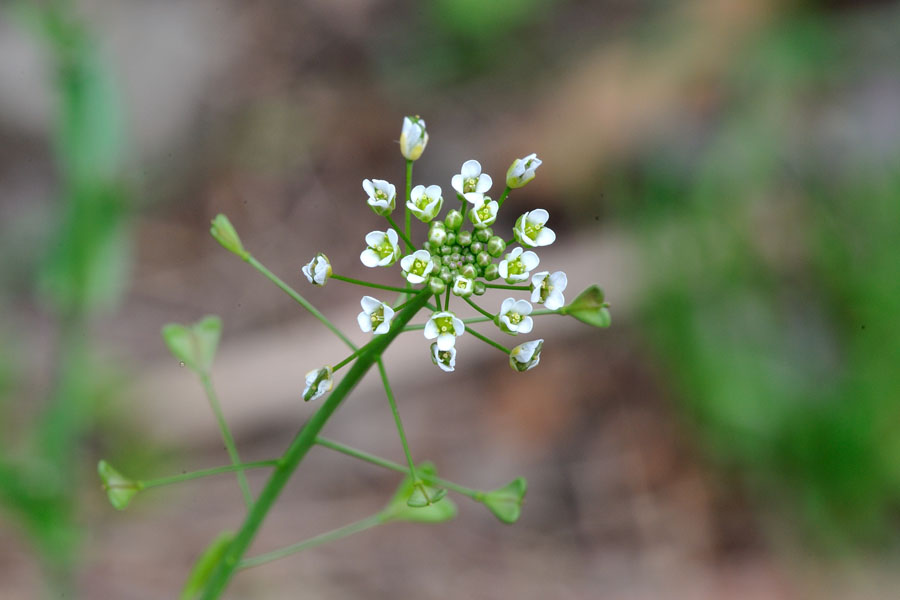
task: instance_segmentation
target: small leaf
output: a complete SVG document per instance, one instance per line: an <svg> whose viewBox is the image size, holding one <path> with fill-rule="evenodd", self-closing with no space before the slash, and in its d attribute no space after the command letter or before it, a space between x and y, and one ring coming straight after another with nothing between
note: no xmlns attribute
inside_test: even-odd
<svg viewBox="0 0 900 600"><path fill-rule="evenodd" d="M455 505L450 499L445 497L446 491L426 486L428 497L433 501L429 505L419 482L419 487L408 474L401 483L396 493L381 514L386 521L391 520L428 523L438 523L453 519L456 515L457 509ZM417 472L426 476L435 476L435 470L431 463L424 463L417 468ZM417 497L423 503L415 507L409 502Z"/></svg>
<svg viewBox="0 0 900 600"><path fill-rule="evenodd" d="M199 373L208 372L212 365L220 338L222 325L221 320L216 316L208 316L191 326L187 326L179 324L168 324L162 328L162 336L171 353L186 366Z"/></svg>
<svg viewBox="0 0 900 600"><path fill-rule="evenodd" d="M109 499L113 507L119 510L124 510L130 502L133 496L139 492L142 488L142 483L128 479L116 470L108 463L104 460L100 460L98 464L98 473L101 479L103 488L107 493Z"/></svg>
<svg viewBox="0 0 900 600"><path fill-rule="evenodd" d="M596 285L592 285L585 290L568 305L561 309L559 313L569 315L587 324L602 328L609 327L611 323L611 316L608 308L609 304L604 302L604 295L602 289Z"/></svg>
<svg viewBox="0 0 900 600"><path fill-rule="evenodd" d="M527 482L524 477L519 477L505 486L487 493L482 501L489 510L501 521L508 524L515 523L519 518L521 511L521 505L527 490Z"/></svg>
<svg viewBox="0 0 900 600"><path fill-rule="evenodd" d="M203 553L196 561L182 590L179 600L193 600L204 588L216 566L221 560L234 538L234 532L224 531L219 534L210 544Z"/></svg>

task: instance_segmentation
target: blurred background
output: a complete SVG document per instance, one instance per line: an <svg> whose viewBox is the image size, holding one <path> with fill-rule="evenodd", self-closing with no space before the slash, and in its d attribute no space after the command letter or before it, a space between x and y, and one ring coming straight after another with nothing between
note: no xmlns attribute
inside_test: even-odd
<svg viewBox="0 0 900 600"><path fill-rule="evenodd" d="M511 160L535 151L544 162L532 183L512 195L496 229L509 228L520 211L546 207L559 240L541 253L542 268L568 272L567 299L598 282L612 304L613 328L599 330L554 317L537 320L535 333L547 339L540 367L524 375L511 372L502 356L468 336L461 340L457 372L449 377L430 365L424 340L412 334L388 353L388 365L415 457L434 460L445 477L473 487L494 488L521 474L530 481L522 519L510 528L462 497L457 520L437 526L394 524L239 574L227 597L558 599L881 599L898 597L900 567L900 3L883 1L651 0L332 0L245 2L218 0L6 1L0 15L0 598L175 598L195 558L219 531L239 527L244 507L234 477L224 476L141 493L124 513L110 508L94 471L100 457L136 478L152 478L228 462L198 381L165 352L160 326L218 313L226 327L212 376L245 461L278 456L315 407L301 402L304 372L345 355L315 320L208 236L209 219L225 212L252 252L362 343L355 321L361 292L337 281L315 290L298 273L318 250L328 254L338 274L373 277L358 261L363 235L384 224L363 205L362 178L404 179L397 143L404 114L423 115L432 140L414 172L415 183L448 185L464 160L476 157L499 185ZM256 554L379 511L399 481L394 474L315 448L289 485L253 547ZM329 424L327 435L399 461L402 453L378 379L370 375ZM266 473L253 472L250 483L258 490ZM373 276L393 283L394 271Z"/></svg>

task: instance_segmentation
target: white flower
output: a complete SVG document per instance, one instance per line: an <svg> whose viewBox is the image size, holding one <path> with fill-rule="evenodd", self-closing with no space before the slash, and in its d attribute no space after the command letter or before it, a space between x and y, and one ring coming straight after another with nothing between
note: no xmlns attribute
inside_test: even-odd
<svg viewBox="0 0 900 600"><path fill-rule="evenodd" d="M503 301L497 320L498 324L501 330L512 335L525 334L529 333L533 327L533 319L529 316L532 311L532 305L528 302L524 300L517 300L513 298L508 298Z"/></svg>
<svg viewBox="0 0 900 600"><path fill-rule="evenodd" d="M332 268L329 260L325 254L321 253L317 253L309 263L303 266L301 270L311 284L318 286L324 286L328 279L332 273Z"/></svg>
<svg viewBox="0 0 900 600"><path fill-rule="evenodd" d="M425 338L431 340L437 338L437 346L440 351L447 351L454 347L456 338L464 333L465 329L465 324L450 311L434 312L425 324L424 333Z"/></svg>
<svg viewBox="0 0 900 600"><path fill-rule="evenodd" d="M432 361L442 370L446 372L451 372L455 370L456 357L457 351L452 345L448 350L440 350L437 343L431 343L431 353Z"/></svg>
<svg viewBox="0 0 900 600"><path fill-rule="evenodd" d="M371 332L375 335L386 333L390 327L391 321L395 313L394 309L387 304L376 299L370 296L363 296L360 302L363 311L358 314L358 324L363 332Z"/></svg>
<svg viewBox="0 0 900 600"><path fill-rule="evenodd" d="M399 140L401 153L408 160L417 160L422 154L428 142L429 137L426 128L425 121L417 116L412 118L408 116L404 118L401 135Z"/></svg>
<svg viewBox="0 0 900 600"><path fill-rule="evenodd" d="M428 186L427 188L423 185L417 185L411 190L410 199L406 204L414 216L424 223L428 223L434 219L441 209L443 201L441 187L437 185Z"/></svg>
<svg viewBox="0 0 900 600"><path fill-rule="evenodd" d="M360 255L361 262L367 267L386 266L390 266L399 258L400 252L400 248L398 244L398 235L392 228L385 231L373 231L365 236L367 247Z"/></svg>
<svg viewBox="0 0 900 600"><path fill-rule="evenodd" d="M523 343L511 349L509 363L512 368L520 373L531 369L538 365L540 361L540 354L544 340L540 339Z"/></svg>
<svg viewBox="0 0 900 600"><path fill-rule="evenodd" d="M522 187L535 178L535 171L543 162L533 153L525 157L514 161L508 170L506 178L506 185L513 189Z"/></svg>
<svg viewBox="0 0 900 600"><path fill-rule="evenodd" d="M326 366L309 372L305 376L306 385L303 394L303 399L306 401L315 400L333 388L333 372L331 366Z"/></svg>
<svg viewBox="0 0 900 600"><path fill-rule="evenodd" d="M423 283L434 268L434 262L429 252L423 249L406 256L401 259L401 267L406 278L409 283L414 284Z"/></svg>
<svg viewBox="0 0 900 600"><path fill-rule="evenodd" d="M513 251L507 254L504 259L499 263L498 272L509 284L527 280L529 276L529 272L536 268L539 263L539 259L535 253L530 251L523 251L521 247L516 247Z"/></svg>
<svg viewBox="0 0 900 600"><path fill-rule="evenodd" d="M483 229L490 226L496 221L499 208L498 202L487 197L483 197L481 202L473 206L468 215L475 229ZM467 194L466 197L472 196L476 194ZM486 198L487 202L484 201Z"/></svg>
<svg viewBox="0 0 900 600"><path fill-rule="evenodd" d="M531 301L536 303L540 303L550 310L556 310L562 307L565 302L563 292L567 286L567 275L562 271L557 271L551 274L547 271L533 274L531 286L532 290Z"/></svg>
<svg viewBox="0 0 900 600"><path fill-rule="evenodd" d="M548 211L541 209L537 209L525 213L518 218L513 230L515 239L522 245L526 247L546 246L551 244L556 240L556 235L550 228L544 227L549 217Z"/></svg>
<svg viewBox="0 0 900 600"><path fill-rule="evenodd" d="M462 164L460 173L453 176L450 183L456 192L462 195L469 193L476 192L482 194L486 193L490 188L492 184L492 178L488 175L482 173L482 169L480 163L476 160L469 160Z"/></svg>
<svg viewBox="0 0 900 600"><path fill-rule="evenodd" d="M456 275L451 289L453 294L460 297L467 297L471 296L474 290L474 280L462 275Z"/></svg>
<svg viewBox="0 0 900 600"><path fill-rule="evenodd" d="M368 196L367 202L374 212L381 216L390 215L395 208L396 194L396 187L385 180L376 179L374 180L364 179L362 186Z"/></svg>

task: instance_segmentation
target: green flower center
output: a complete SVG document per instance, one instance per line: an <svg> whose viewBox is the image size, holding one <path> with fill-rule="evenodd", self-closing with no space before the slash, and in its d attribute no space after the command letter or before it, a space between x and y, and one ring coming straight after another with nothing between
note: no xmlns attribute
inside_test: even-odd
<svg viewBox="0 0 900 600"><path fill-rule="evenodd" d="M478 217L481 222L485 222L489 220L492 216L490 207L486 204L480 208L476 210Z"/></svg>
<svg viewBox="0 0 900 600"><path fill-rule="evenodd" d="M535 239L537 234L543 229L543 225L534 222L526 221L524 228L524 232L527 238L531 239Z"/></svg>
<svg viewBox="0 0 900 600"><path fill-rule="evenodd" d="M513 261L508 262L507 268L509 273L518 275L523 274L526 270L526 268L519 257Z"/></svg>
<svg viewBox="0 0 900 600"><path fill-rule="evenodd" d="M381 258L385 258L393 254L394 250L387 236L383 242L383 243L373 248L373 249Z"/></svg>
<svg viewBox="0 0 900 600"><path fill-rule="evenodd" d="M373 329L377 328L384 320L384 307L382 306L370 314L370 319Z"/></svg>
<svg viewBox="0 0 900 600"><path fill-rule="evenodd" d="M425 210L432 201L432 199L426 195L422 195L415 203L415 204L419 210Z"/></svg>
<svg viewBox="0 0 900 600"><path fill-rule="evenodd" d="M377 189L374 195L377 200L387 201L388 197L386 193L382 190L381 189Z"/></svg>
<svg viewBox="0 0 900 600"><path fill-rule="evenodd" d="M468 178L464 180L463 189L464 193L475 192L478 181L477 177L473 178Z"/></svg>
<svg viewBox="0 0 900 600"><path fill-rule="evenodd" d="M438 351L438 358L440 362L446 365L449 365L451 359L451 355L450 351Z"/></svg>
<svg viewBox="0 0 900 600"><path fill-rule="evenodd" d="M411 266L410 271L416 274L421 275L423 274L425 269L427 265L423 261L419 259L415 259Z"/></svg>
<svg viewBox="0 0 900 600"><path fill-rule="evenodd" d="M442 333L454 333L454 328L452 320L452 317L441 317L434 320L439 332Z"/></svg>
<svg viewBox="0 0 900 600"><path fill-rule="evenodd" d="M511 312L506 315L512 324L518 324L522 321L523 317L522 315L516 312Z"/></svg>

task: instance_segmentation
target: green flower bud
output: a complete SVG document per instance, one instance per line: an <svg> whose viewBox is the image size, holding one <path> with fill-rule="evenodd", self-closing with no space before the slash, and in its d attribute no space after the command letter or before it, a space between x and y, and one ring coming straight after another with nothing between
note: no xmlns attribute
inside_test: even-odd
<svg viewBox="0 0 900 600"><path fill-rule="evenodd" d="M476 255L484 249L484 246L482 242L475 240L469 245L469 249L472 254Z"/></svg>
<svg viewBox="0 0 900 600"><path fill-rule="evenodd" d="M450 284L453 279L453 274L450 268L449 269L446 265L441 268L439 276L441 280L443 280L446 284Z"/></svg>
<svg viewBox="0 0 900 600"><path fill-rule="evenodd" d="M134 495L138 493L143 487L142 482L132 480L124 476L116 470L104 460L100 460L97 469L102 482L102 487L106 491L109 500L113 507L118 510L123 510L127 507Z"/></svg>
<svg viewBox="0 0 900 600"><path fill-rule="evenodd" d="M460 274L464 277L469 279L473 279L477 276L477 272L474 266L470 264L466 264L460 270Z"/></svg>
<svg viewBox="0 0 900 600"><path fill-rule="evenodd" d="M463 223L463 216L461 212L456 209L450 210L445 218L445 224L447 228L454 231L459 230Z"/></svg>
<svg viewBox="0 0 900 600"><path fill-rule="evenodd" d="M507 246L505 241L501 238L497 236L492 236L487 243L487 251L493 258L498 258L502 255L505 250Z"/></svg>
<svg viewBox="0 0 900 600"><path fill-rule="evenodd" d="M474 294L479 296L483 295L486 291L486 287L483 281L475 281L473 289Z"/></svg>
<svg viewBox="0 0 900 600"><path fill-rule="evenodd" d="M589 287L580 294L568 306L563 306L560 310L560 314L564 314L569 315L587 324L602 328L609 327L611 323L611 316L608 308L609 304L604 301L604 294L597 284Z"/></svg>
<svg viewBox="0 0 900 600"><path fill-rule="evenodd" d="M248 260L250 255L243 247L240 239L234 228L227 217L223 214L218 214L211 222L210 233L224 248L237 255L244 260Z"/></svg>
<svg viewBox="0 0 900 600"><path fill-rule="evenodd" d="M495 280L499 278L499 266L495 263L486 266L484 272L484 278L489 281Z"/></svg>
<svg viewBox="0 0 900 600"><path fill-rule="evenodd" d="M482 268L486 267L492 263L492 258L486 251L482 251L477 254L476 259L476 264Z"/></svg>
<svg viewBox="0 0 900 600"><path fill-rule="evenodd" d="M447 236L447 232L442 222L436 221L438 222L432 222L432 225L428 232L428 240L436 246L440 246L446 242ZM436 227L436 225L440 225L440 227Z"/></svg>
<svg viewBox="0 0 900 600"><path fill-rule="evenodd" d="M468 230L462 230L457 235L457 243L463 247L471 245L472 240L472 232Z"/></svg>
<svg viewBox="0 0 900 600"><path fill-rule="evenodd" d="M456 245L457 237L456 233L452 231L448 232L447 237L445 244L451 247L452 248Z"/></svg>
<svg viewBox="0 0 900 600"><path fill-rule="evenodd" d="M487 243L489 239L493 236L492 228L488 227L484 227L486 228L479 229L475 231L475 238L479 241L483 243Z"/></svg>
<svg viewBox="0 0 900 600"><path fill-rule="evenodd" d="M446 244L440 247L440 254L444 256L449 256L452 252L452 247Z"/></svg>
<svg viewBox="0 0 900 600"><path fill-rule="evenodd" d="M527 482L524 477L519 477L505 486L487 493L484 497L482 501L487 508L502 522L508 524L514 523L519 519L521 511L521 505L527 490Z"/></svg>
<svg viewBox="0 0 900 600"><path fill-rule="evenodd" d="M439 277L432 276L429 280L429 288L433 294L438 295L443 294L446 288L446 282Z"/></svg>

